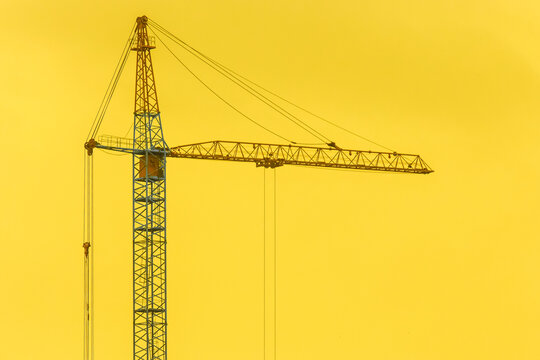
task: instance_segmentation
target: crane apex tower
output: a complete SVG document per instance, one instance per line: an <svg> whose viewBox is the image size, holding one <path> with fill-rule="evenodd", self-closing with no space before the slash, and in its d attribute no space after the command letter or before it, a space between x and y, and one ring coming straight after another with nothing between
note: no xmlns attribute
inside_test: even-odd
<svg viewBox="0 0 540 360"><path fill-rule="evenodd" d="M133 352L135 360L165 360L167 356L167 325L166 258L166 156L168 148L164 139L159 108L151 56L151 50L155 48L154 43L148 35L147 16L137 18L135 34L131 44L131 50L136 52L136 72L133 135L133 257Z"/></svg>

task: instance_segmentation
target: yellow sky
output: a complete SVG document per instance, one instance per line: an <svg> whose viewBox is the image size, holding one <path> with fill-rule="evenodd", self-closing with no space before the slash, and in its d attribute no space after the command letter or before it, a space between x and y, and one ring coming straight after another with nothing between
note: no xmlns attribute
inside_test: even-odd
<svg viewBox="0 0 540 360"><path fill-rule="evenodd" d="M346 127L400 152L420 153L436 172L427 176L350 172L291 167L277 169L278 315L278 359L454 360L459 359L540 359L540 247L538 225L540 194L539 141L540 5L534 1L241 1L97 2L51 1L4 1L1 25L3 40L0 134L4 156L1 277L2 281L0 359L77 359L82 352L82 227L83 143L135 17L145 14L197 48L253 80ZM262 359L262 261L263 171L249 164L173 159L168 162L169 359ZM96 251L96 360L131 358L131 158L95 153ZM170 146L215 139L280 142L223 105L179 66L159 45L153 56L165 137ZM219 91L262 122L301 142L313 139L269 113L180 51L179 55ZM134 60L131 56L101 131L123 137L132 122ZM342 146L368 150L381 149L313 119L305 118Z"/></svg>

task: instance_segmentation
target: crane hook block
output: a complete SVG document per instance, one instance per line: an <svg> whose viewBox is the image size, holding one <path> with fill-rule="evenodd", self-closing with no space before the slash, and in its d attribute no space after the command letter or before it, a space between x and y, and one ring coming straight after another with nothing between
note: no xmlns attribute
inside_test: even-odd
<svg viewBox="0 0 540 360"><path fill-rule="evenodd" d="M89 156L90 156L93 154L93 150L98 144L98 142L94 139L93 138L84 144L84 148L86 149Z"/></svg>
<svg viewBox="0 0 540 360"><path fill-rule="evenodd" d="M91 246L89 242L85 242L84 244L83 242L84 253L85 257L88 257L89 251L90 246Z"/></svg>

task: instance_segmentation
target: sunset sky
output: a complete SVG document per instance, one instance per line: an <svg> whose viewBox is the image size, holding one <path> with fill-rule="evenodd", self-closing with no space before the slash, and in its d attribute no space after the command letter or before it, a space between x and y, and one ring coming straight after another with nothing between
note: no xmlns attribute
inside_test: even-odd
<svg viewBox="0 0 540 360"><path fill-rule="evenodd" d="M83 143L136 17L144 14L207 55L282 96L361 135L398 152L419 154L436 171L429 175L342 171L286 166L276 170L277 288L277 358L281 360L455 360L459 359L520 360L540 359L540 187L540 121L540 2L525 0L387 1L211 0L185 1L52 1L3 0L0 106L4 169L0 237L3 241L0 271L2 282L0 359L41 359L70 360L82 358L83 253L82 244L83 198ZM262 360L263 252L264 170L251 164L173 159L168 160L168 351L170 360ZM95 151L95 163L96 360L132 358L131 157ZM165 137L170 146L217 139L280 143L284 142L239 116L203 87L158 43L152 54ZM263 107L176 46L176 54L216 91L266 126L296 141L313 142L313 138ZM99 133L125 137L133 120L135 58L132 53ZM294 112L343 147L364 150L385 150L300 112Z"/></svg>

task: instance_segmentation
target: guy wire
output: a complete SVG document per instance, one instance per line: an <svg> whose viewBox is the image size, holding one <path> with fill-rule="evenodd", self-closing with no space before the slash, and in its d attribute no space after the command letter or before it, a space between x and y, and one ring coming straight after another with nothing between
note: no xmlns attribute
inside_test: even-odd
<svg viewBox="0 0 540 360"><path fill-rule="evenodd" d="M117 84L119 78L125 65L127 58L129 54L129 46L131 43L133 33L136 25L134 24L130 32L127 40L117 64L108 85L105 93L103 97L94 120L92 123L90 130L87 136L86 141L95 136L100 126Z"/></svg>
<svg viewBox="0 0 540 360"><path fill-rule="evenodd" d="M152 29L151 28L152 33L156 36L161 43L173 56L184 68L212 93L221 100L227 105L248 120L270 133L290 143L296 143L288 139L269 129L256 121L241 111L226 100L215 91L208 85L188 67L185 63L180 60Z"/></svg>
<svg viewBox="0 0 540 360"><path fill-rule="evenodd" d="M154 22L154 27L164 35L210 67L262 102L281 115L324 143L328 143L332 141L327 137L273 101L243 81L238 77L228 71L215 61L193 48L170 32Z"/></svg>
<svg viewBox="0 0 540 360"><path fill-rule="evenodd" d="M162 26L152 20L150 20L153 26L155 26L159 30L166 35L169 34L169 38L174 37L172 40L192 53L195 52L202 57L219 67L230 75L234 77L255 92L267 99L266 97L248 85L244 83L241 79L246 81L279 99L327 123L348 133L385 149L393 152L394 150L367 138L340 125L312 112L305 108L298 105L291 101L268 89L240 74L204 54L173 34ZM310 127L313 130L327 139L325 136ZM298 120L309 127L306 123L295 117ZM189 48L189 50L185 48ZM280 106L276 104L276 106Z"/></svg>

